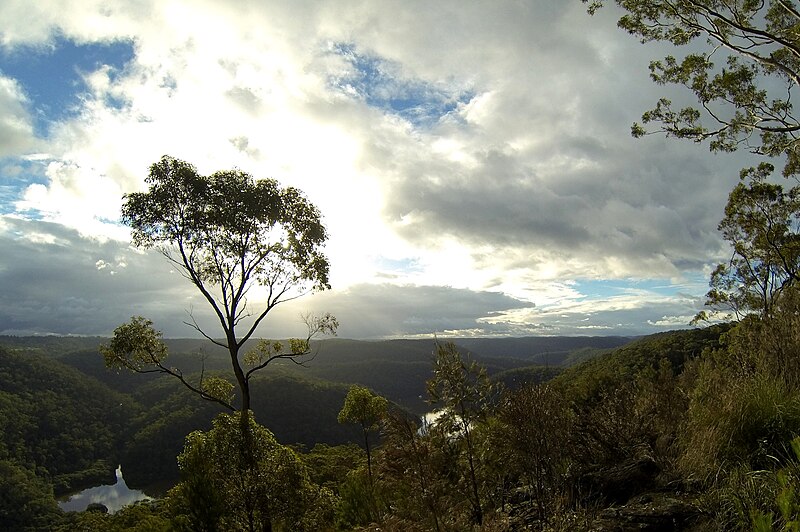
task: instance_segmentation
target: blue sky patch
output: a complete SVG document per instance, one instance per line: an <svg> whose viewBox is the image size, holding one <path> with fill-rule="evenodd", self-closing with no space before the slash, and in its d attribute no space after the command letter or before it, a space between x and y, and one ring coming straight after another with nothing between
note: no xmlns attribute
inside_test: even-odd
<svg viewBox="0 0 800 532"><path fill-rule="evenodd" d="M375 55L359 53L354 44L338 43L332 47L333 53L339 55L349 62L353 69L349 75L329 79L330 85L342 92L359 98L371 106L402 117L417 127L429 127L435 124L443 117L456 110L459 104L468 103L475 94L469 90L456 91L448 87L418 79L403 78L399 65Z"/></svg>
<svg viewBox="0 0 800 532"><path fill-rule="evenodd" d="M16 158L0 158L0 215L15 213L16 209L15 205L22 197L23 192L32 184L47 184L48 180L44 172L46 165L42 165L40 161L32 161Z"/></svg>
<svg viewBox="0 0 800 532"><path fill-rule="evenodd" d="M92 72L106 65L112 67L111 75L112 79L120 74L124 67L134 56L134 47L132 41L118 41L99 43L78 44L64 37L57 37L52 45L45 47L25 47L8 51L0 51L0 73L14 79L21 85L29 100L36 121L34 125L36 134L43 137L47 135L50 124L74 116L79 107L81 94L87 91L80 73ZM112 101L106 103L120 107L124 102Z"/></svg>
<svg viewBox="0 0 800 532"><path fill-rule="evenodd" d="M416 258L391 259L380 255L376 260L377 268L385 272L408 274L413 273L422 272L423 270Z"/></svg>
<svg viewBox="0 0 800 532"><path fill-rule="evenodd" d="M644 292L660 296L673 296L679 293L687 291L692 288L695 283L703 283L707 284L707 280L700 273L697 277L680 284L675 284L666 279L620 280L576 280L573 287L582 294L592 294L591 299L609 299L627 294Z"/></svg>

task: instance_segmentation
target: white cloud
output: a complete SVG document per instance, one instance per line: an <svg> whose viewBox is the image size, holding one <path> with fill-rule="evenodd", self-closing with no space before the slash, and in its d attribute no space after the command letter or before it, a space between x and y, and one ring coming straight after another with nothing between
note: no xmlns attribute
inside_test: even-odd
<svg viewBox="0 0 800 532"><path fill-rule="evenodd" d="M584 300L570 279L639 279L655 276L679 281L704 268L721 253L716 224L741 158L711 159L696 147L654 138L634 141L627 128L666 88L650 86L646 63L653 52L616 29L612 5L590 19L581 3L527 2L280 2L144 1L130 2L14 0L0 6L0 34L8 51L51 45L55 34L80 42L124 40L134 43L134 59L119 72L105 65L84 73L88 92L78 114L52 126L44 147L34 146L26 100L13 80L0 80L0 137L8 135L7 156L41 152L42 179L29 185L16 203L17 215L60 224L86 235L125 242L129 233L115 223L123 193L143 189L148 166L165 153L191 161L204 173L235 166L301 188L322 209L331 237L328 248L334 285L341 290L386 282L505 294L526 305L468 319L512 331L558 330L583 311L621 315L665 305L671 309L641 318L660 328L670 316L686 315L679 301L616 297L606 303ZM100 259L103 271L121 271L109 254ZM451 330L475 331L475 323L460 323ZM614 327L611 319L583 327Z"/></svg>
<svg viewBox="0 0 800 532"><path fill-rule="evenodd" d="M57 222L79 230L84 234L102 238L115 237L119 239L126 238L129 231L106 221L118 219L121 202L121 193L117 184L94 168L83 168L74 163L54 161L48 164L46 174L49 179L48 186L39 183L28 186L22 198L16 205L19 212L33 211L42 219Z"/></svg>
<svg viewBox="0 0 800 532"><path fill-rule="evenodd" d="M0 70L0 157L6 157L24 152L33 149L36 144L34 139L32 119L27 107L27 99L15 80L3 76Z"/></svg>

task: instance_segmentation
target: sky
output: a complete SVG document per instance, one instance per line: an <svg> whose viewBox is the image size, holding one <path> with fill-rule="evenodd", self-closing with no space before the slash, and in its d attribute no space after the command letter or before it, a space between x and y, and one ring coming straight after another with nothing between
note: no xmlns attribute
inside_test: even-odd
<svg viewBox="0 0 800 532"><path fill-rule="evenodd" d="M620 11L609 5L590 17L579 0L414 1L410 0L271 1L267 0L4 0L0 5L0 334L107 335L133 315L147 316L168 338L196 335L184 322L194 318L214 336L218 331L200 294L159 254L131 247L129 230L118 220L123 194L144 190L149 166L166 154L191 162L204 174L234 168L300 188L321 211L330 236L325 251L331 263L331 289L278 306L258 331L262 337L303 334L302 314L332 312L340 322L339 337L356 338L561 335L639 335L686 327L703 305L712 268L731 254L716 230L729 192L738 181L738 169L759 163L749 153L712 154L706 146L653 135L634 140L629 127L662 96L689 101L680 89L655 85L649 78L648 62L676 50L644 44L615 27Z"/></svg>

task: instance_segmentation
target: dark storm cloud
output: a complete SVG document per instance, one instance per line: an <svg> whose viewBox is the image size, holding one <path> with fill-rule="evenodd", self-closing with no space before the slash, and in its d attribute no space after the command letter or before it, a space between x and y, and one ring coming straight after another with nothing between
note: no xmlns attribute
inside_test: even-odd
<svg viewBox="0 0 800 532"><path fill-rule="evenodd" d="M534 250L546 249L551 255L588 260L599 257L613 258L633 264L657 260L665 266L700 268L721 247L716 228L725 194L703 185L703 181L714 183L720 179L700 158L668 147L662 154L649 152L641 156L630 150L624 152L630 159L615 161L608 151L598 154L596 168L565 168L554 178L540 178L537 169L523 165L515 158L495 152L484 154L477 167L457 174L445 167L412 168L405 174L415 176L397 184L386 208L387 216L396 222L406 238L421 241L437 238L445 233L474 244Z"/></svg>
<svg viewBox="0 0 800 532"><path fill-rule="evenodd" d="M119 242L83 238L76 232L58 224L5 218L0 240L4 253L0 269L0 334L64 334L107 335L133 315L143 315L153 320L156 327L171 337L197 336L196 332L179 322L190 319L186 311L191 311L202 327L212 335L217 334L219 327L210 316L206 302L200 299L188 281L171 270L165 259L157 253L140 253ZM259 331L260 336L275 337L303 334L301 314L333 312L341 323L340 336L356 338L435 334L453 330L470 330L482 326L489 332L493 327L480 325L478 320L498 312L532 305L499 293L481 292L437 286L397 286L387 285L358 285L342 292L326 292L305 297L278 307Z"/></svg>
<svg viewBox="0 0 800 532"><path fill-rule="evenodd" d="M5 231L0 232L0 248L4 251L0 266L0 334L108 334L118 325L134 315L161 317L181 310L171 308L164 302L180 302L187 296L183 278L171 273L161 257L140 254L115 241L101 242L95 239L81 237L78 233L59 224L4 218Z"/></svg>
<svg viewBox="0 0 800 532"><path fill-rule="evenodd" d="M489 335L495 327L478 321L498 312L529 307L531 304L500 293L484 291L474 291L442 286L400 286L388 284L360 284L340 292L321 293L303 300L298 304L312 308L315 313L326 311L336 315L341 325L340 336L356 338L432 335L461 330L464 336L478 329Z"/></svg>
<svg viewBox="0 0 800 532"><path fill-rule="evenodd" d="M520 166L517 159L495 152L483 154L479 169L454 175L453 168L429 166L409 169L407 174L415 176L398 186L389 200L386 211L395 220L410 218L420 220L403 229L407 238L422 237L446 233L477 242L492 242L500 245L517 244L526 241L534 234L540 243L562 242L568 246L585 241L589 235L579 221L563 216L562 212L579 212L587 207L587 199L576 196L558 197L533 175L531 170Z"/></svg>

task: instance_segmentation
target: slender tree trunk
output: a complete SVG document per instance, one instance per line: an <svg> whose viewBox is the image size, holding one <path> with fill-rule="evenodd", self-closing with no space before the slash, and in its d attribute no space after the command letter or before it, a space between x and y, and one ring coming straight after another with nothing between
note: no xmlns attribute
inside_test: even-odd
<svg viewBox="0 0 800 532"><path fill-rule="evenodd" d="M239 413L240 419L240 428L242 439L242 445L240 449L242 469L240 474L249 479L258 466L256 462L254 446L250 423L250 401L249 384L238 361L238 349L235 344L229 341L229 349L233 368L241 394L241 405ZM257 532L256 501L252 499L248 488L252 487L248 482L244 491L245 503L247 510L248 532ZM271 532L271 523L262 511L261 529Z"/></svg>
<svg viewBox="0 0 800 532"><path fill-rule="evenodd" d="M467 443L467 453L469 468L471 484L474 499L475 509L475 519L478 525L482 525L482 520L483 516L474 463L474 451L472 443L471 436L469 429L469 424L465 419L464 407L462 403L461 408L462 412L461 419L464 430L465 439Z"/></svg>
<svg viewBox="0 0 800 532"><path fill-rule="evenodd" d="M239 348L233 330L232 330L228 332L228 346L232 367L241 395L241 411L245 412L251 410L249 382L245 375L238 358Z"/></svg>
<svg viewBox="0 0 800 532"><path fill-rule="evenodd" d="M365 441L365 445L368 462L368 474L370 486L370 490L372 490L373 483L373 479L371 465L371 453L367 429L362 425L362 429Z"/></svg>
<svg viewBox="0 0 800 532"><path fill-rule="evenodd" d="M427 506L433 518L435 528L436 532L440 532L441 528L439 521L437 507L427 481L426 468L421 459L421 454L416 442L416 427L409 425L408 421L403 421L403 427L409 438L411 449L412 462L417 466L417 477L419 481L423 503Z"/></svg>

